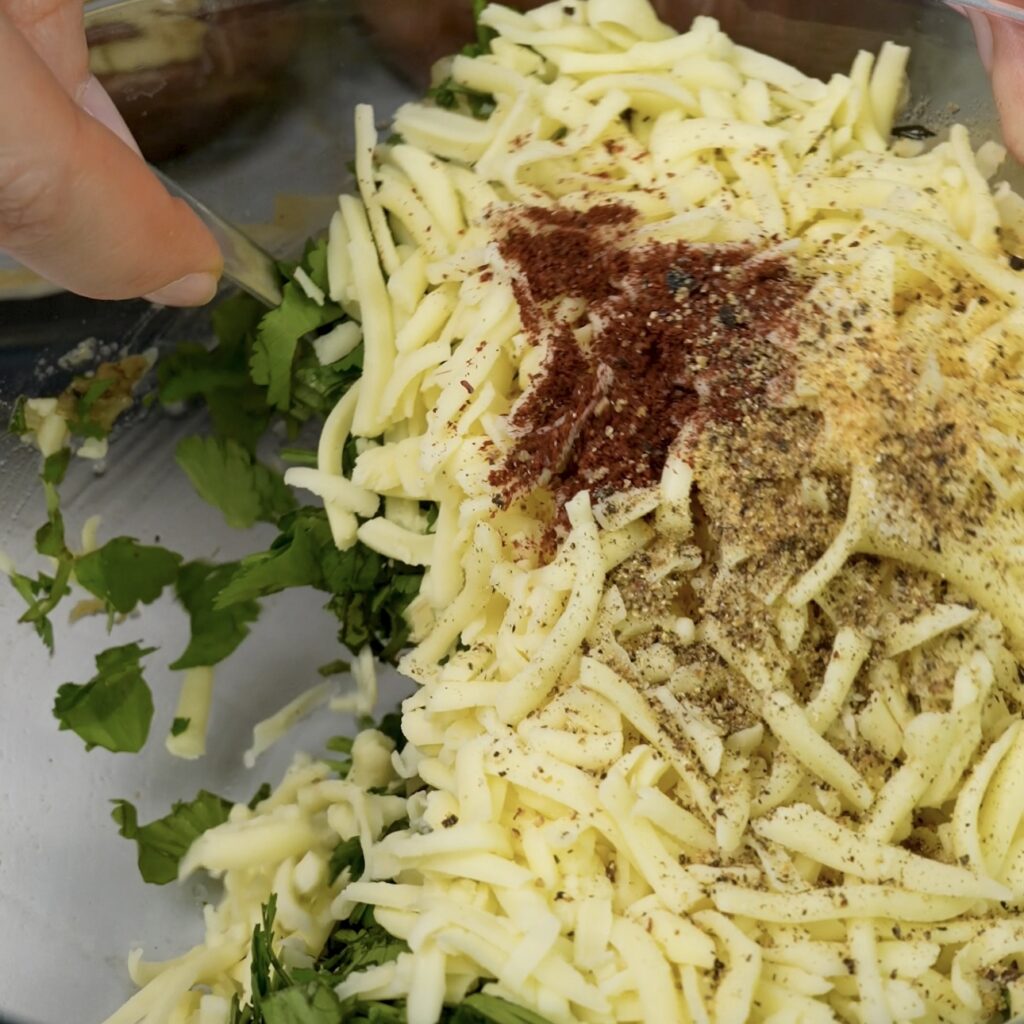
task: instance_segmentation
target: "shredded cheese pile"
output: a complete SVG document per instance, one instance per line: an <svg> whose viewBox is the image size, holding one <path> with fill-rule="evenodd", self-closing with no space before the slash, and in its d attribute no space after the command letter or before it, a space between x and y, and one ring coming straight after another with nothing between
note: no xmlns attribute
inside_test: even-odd
<svg viewBox="0 0 1024 1024"><path fill-rule="evenodd" d="M330 294L353 318L317 344L332 359L365 344L364 374L326 421L315 469L291 469L289 481L323 498L339 548L355 542L428 570L410 612L416 642L400 666L420 687L402 708L407 747L399 756L377 732L360 736L351 778L330 781L326 766L301 762L268 801L200 837L181 868L224 875L225 900L207 913L207 942L169 965L133 965L142 991L109 1021L223 1022L231 994L247 994L247 941L263 900L277 892L281 940L296 955L316 955L333 921L361 902L411 951L346 979L338 994L407 999L409 1024L434 1024L444 1005L479 984L556 1022L985 1021L1007 991L1012 1010L1024 1010L1013 958L1024 956L1023 744L1018 659L1024 646L1024 523L1022 501L1024 282L1002 248L1020 237L1023 204L1005 184L989 186L1003 153L989 142L975 154L961 126L936 146L887 141L903 92L907 50L891 44L824 83L730 41L708 17L680 35L660 23L644 0L561 0L526 15L492 4L481 20L497 33L488 55L455 57L446 70L457 85L495 97L489 118L415 102L397 111L394 144L379 144L369 107L356 110L358 196L343 195L329 231ZM719 426L670 451L659 486L599 500L582 490L567 503L568 532L552 558L543 553L550 506L536 493L503 507L491 482L495 455L513 447L506 417L544 370L545 350L525 333L514 291L517 269L501 257L489 212L518 204L586 209L614 198L639 214L635 242L754 243L808 278L791 388L758 420ZM324 867L334 842L359 835L367 871L328 886ZM341 451L350 434L362 440L352 478L342 475ZM419 510L421 500L440 505L433 529Z"/></svg>

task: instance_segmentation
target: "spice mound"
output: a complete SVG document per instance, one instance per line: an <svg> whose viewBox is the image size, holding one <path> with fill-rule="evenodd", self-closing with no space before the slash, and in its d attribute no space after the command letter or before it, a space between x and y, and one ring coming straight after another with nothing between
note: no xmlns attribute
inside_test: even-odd
<svg viewBox="0 0 1024 1024"><path fill-rule="evenodd" d="M550 487L559 509L580 490L590 490L595 501L658 482L669 451L677 439L696 438L709 422L739 420L774 403L792 387L792 349L797 333L796 308L810 285L779 252L748 245L704 245L646 240L632 208L610 202L582 211L527 206L502 213L497 246L510 271L525 333L547 353L539 369L508 418L514 443L491 474L491 483L507 502L538 487Z"/></svg>

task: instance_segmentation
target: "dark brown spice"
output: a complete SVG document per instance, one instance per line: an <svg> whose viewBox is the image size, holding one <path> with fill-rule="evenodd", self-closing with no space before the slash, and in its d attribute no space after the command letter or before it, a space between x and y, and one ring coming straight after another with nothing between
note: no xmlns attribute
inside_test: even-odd
<svg viewBox="0 0 1024 1024"><path fill-rule="evenodd" d="M579 490L590 490L595 500L658 482L671 446L686 428L696 437L710 421L735 421L774 401L788 389L791 372L790 345L797 331L794 308L810 286L779 257L766 255L752 246L638 242L634 234L635 212L623 204L605 203L584 211L531 207L514 210L499 226L498 248L515 273L514 288L524 329L536 344L547 343L545 364L508 419L515 443L492 473L490 482L509 500L542 485L552 489L559 509ZM580 300L570 316L566 316L564 299Z"/></svg>

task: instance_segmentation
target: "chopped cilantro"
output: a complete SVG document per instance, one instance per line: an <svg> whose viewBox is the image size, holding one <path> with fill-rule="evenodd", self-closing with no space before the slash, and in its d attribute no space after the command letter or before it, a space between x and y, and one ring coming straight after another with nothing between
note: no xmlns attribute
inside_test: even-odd
<svg viewBox="0 0 1024 1024"><path fill-rule="evenodd" d="M345 1016L341 1002L331 988L315 983L308 986L294 987L277 992L261 1002L260 1010L265 1024L340 1024L349 1018Z"/></svg>
<svg viewBox="0 0 1024 1024"><path fill-rule="evenodd" d="M311 586L331 595L327 606L340 620L339 640L355 653L368 643L381 659L393 662L408 639L409 628L404 617L405 609L418 591L423 569L390 560L359 543L342 552L336 548L324 510L305 506L281 519L281 532L267 551L242 559L237 572L217 598L214 607L225 608L241 600L251 600L294 587Z"/></svg>
<svg viewBox="0 0 1024 1024"><path fill-rule="evenodd" d="M354 836L338 843L331 855L329 863L329 880L332 885L347 868L349 872L349 878L354 881L361 877L365 869L365 863L359 836Z"/></svg>
<svg viewBox="0 0 1024 1024"><path fill-rule="evenodd" d="M176 737L182 735L189 727L191 719L187 717L176 717L173 721L170 730L171 736Z"/></svg>
<svg viewBox="0 0 1024 1024"><path fill-rule="evenodd" d="M350 662L342 659L337 659L320 666L317 671L320 676L326 678L347 673L351 667Z"/></svg>
<svg viewBox="0 0 1024 1024"><path fill-rule="evenodd" d="M249 624L257 619L260 611L258 603L252 600L240 601L225 608L215 608L216 596L237 571L237 563L214 565L202 562L194 562L183 566L179 572L176 587L177 598L189 614L191 626L190 640L186 649L170 667L175 670L215 665L233 652L249 633Z"/></svg>
<svg viewBox="0 0 1024 1024"><path fill-rule="evenodd" d="M250 810L255 810L258 804L271 795L272 789L269 783L264 782L260 785L247 805Z"/></svg>
<svg viewBox="0 0 1024 1024"><path fill-rule="evenodd" d="M263 316L258 328L250 360L251 377L256 383L267 386L267 403L283 412L289 409L291 402L293 364L300 339L316 330L341 318L343 314L339 305L329 301L320 306L293 282L289 281L283 287L281 304ZM303 262L314 284L323 289L327 287L326 264L326 239L308 246Z"/></svg>
<svg viewBox="0 0 1024 1024"><path fill-rule="evenodd" d="M312 349L298 357L293 373L292 400L290 415L301 422L314 414L325 418L348 389L361 376L364 350L362 344L341 359L328 365L321 365Z"/></svg>
<svg viewBox="0 0 1024 1024"><path fill-rule="evenodd" d="M446 1019L449 1024L550 1024L547 1020L534 1012L495 996L480 994L470 996L452 1010Z"/></svg>
<svg viewBox="0 0 1024 1024"><path fill-rule="evenodd" d="M155 648L141 648L137 642L104 650L96 658L97 674L86 684L67 683L59 687L53 710L62 730L72 730L85 741L87 751L99 746L114 752L138 752L147 739L154 708L151 693L143 677L140 664L141 659Z"/></svg>
<svg viewBox="0 0 1024 1024"><path fill-rule="evenodd" d="M317 454L314 450L291 447L284 447L278 453L279 457L287 464L314 467L318 465Z"/></svg>
<svg viewBox="0 0 1024 1024"><path fill-rule="evenodd" d="M165 884L176 879L180 860L197 837L208 829L227 821L232 804L228 801L202 789L193 800L176 802L168 815L139 827L136 808L128 800L114 800L113 820L118 824L120 835L136 842L138 847L138 866L144 881L156 884Z"/></svg>
<svg viewBox="0 0 1024 1024"><path fill-rule="evenodd" d="M85 391L75 399L74 417L69 421L68 426L72 433L81 436L99 438L105 437L109 430L103 424L92 419L92 411L98 400L115 386L115 381L109 377L96 377L91 379Z"/></svg>
<svg viewBox="0 0 1024 1024"><path fill-rule="evenodd" d="M14 404L8 423L8 431L16 436L21 437L30 432L25 418L26 396L22 395L17 398Z"/></svg>
<svg viewBox="0 0 1024 1024"><path fill-rule="evenodd" d="M492 95L473 90L456 82L450 76L427 92L438 106L449 109L456 108L466 109L474 118L487 119L493 112L496 105ZM472 9L475 32L474 40L462 47L461 53L465 56L476 57L489 53L491 49L491 44L497 33L480 22L481 15L488 4L488 0L473 0Z"/></svg>
<svg viewBox="0 0 1024 1024"><path fill-rule="evenodd" d="M428 94L438 106L447 109L465 108L475 119L488 119L495 109L495 102L492 95L480 92L459 84L450 76L429 91Z"/></svg>
<svg viewBox="0 0 1024 1024"><path fill-rule="evenodd" d="M236 440L193 436L181 440L176 451L176 460L202 498L222 512L228 524L241 529L248 528L258 521L273 522L295 507L295 501L280 474L261 463Z"/></svg>
<svg viewBox="0 0 1024 1024"><path fill-rule="evenodd" d="M475 57L491 52L491 43L497 34L495 30L481 24L481 17L490 0L472 0L472 9L476 40L463 47L462 52L465 56Z"/></svg>
<svg viewBox="0 0 1024 1024"><path fill-rule="evenodd" d="M158 364L159 398L166 404L202 400L207 406L215 433L219 437L236 441L251 452L269 425L273 410L267 405L266 390L251 379L249 368L252 340L265 309L254 299L241 293L224 301L214 310L212 318L218 342L211 348L195 344L182 344Z"/></svg>
<svg viewBox="0 0 1024 1024"><path fill-rule="evenodd" d="M150 368L150 362L142 355L129 355L115 362L102 362L92 375L76 377L58 398L58 410L67 422L69 431L78 437L103 438L108 436L116 420L133 405L136 386Z"/></svg>
<svg viewBox="0 0 1024 1024"><path fill-rule="evenodd" d="M44 644L52 655L54 648L54 639L52 625L44 608L50 600L50 596L55 582L54 578L42 573L35 579L20 573L12 572L7 575L11 584L29 607L19 621L31 623Z"/></svg>
<svg viewBox="0 0 1024 1024"><path fill-rule="evenodd" d="M176 581L181 556L160 547L143 545L129 537L116 537L98 549L77 559L75 566L75 576L80 585L106 603L109 610L122 614L131 613L139 603L150 604L159 597L164 588Z"/></svg>

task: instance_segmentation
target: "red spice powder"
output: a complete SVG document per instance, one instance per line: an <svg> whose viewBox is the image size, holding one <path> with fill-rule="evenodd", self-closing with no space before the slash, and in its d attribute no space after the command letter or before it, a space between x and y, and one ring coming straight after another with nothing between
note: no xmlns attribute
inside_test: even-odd
<svg viewBox="0 0 1024 1024"><path fill-rule="evenodd" d="M506 214L498 244L502 255L516 273L514 288L524 328L536 344L548 344L544 366L510 414L514 445L490 476L506 502L539 486L552 488L559 508L580 490L589 489L594 500L658 482L669 450L685 427L696 433L711 420L739 420L763 404L792 377L788 346L795 334L794 308L810 286L781 258L748 245L636 242L634 210L622 204L606 203L584 211L530 207ZM583 299L585 313L570 323L556 299ZM591 332L581 345L576 331L589 325Z"/></svg>

